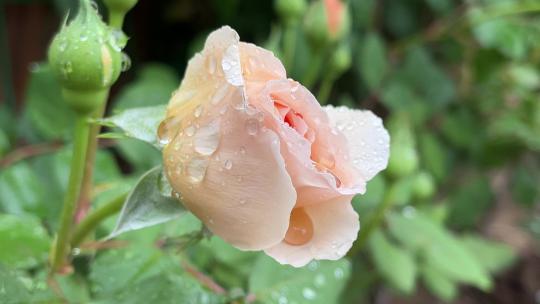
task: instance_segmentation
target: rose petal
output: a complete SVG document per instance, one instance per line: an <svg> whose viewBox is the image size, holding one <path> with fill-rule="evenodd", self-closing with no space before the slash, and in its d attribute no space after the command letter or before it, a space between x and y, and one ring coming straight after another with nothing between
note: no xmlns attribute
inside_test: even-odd
<svg viewBox="0 0 540 304"><path fill-rule="evenodd" d="M265 250L266 254L272 257L281 264L289 264L296 267L300 267L305 265L314 259L321 259L336 260L344 256L351 247L357 236L360 226L357 214L350 203L352 196L343 196L325 203L303 207L312 220L313 226L313 238L305 244L301 245L292 245L282 242L275 246Z"/></svg>
<svg viewBox="0 0 540 304"><path fill-rule="evenodd" d="M346 138L337 130L332 128L326 113L320 106L315 98L306 88L291 80L270 80L257 97L249 100L258 108L263 110L268 114L265 123L281 137L281 151L298 194L297 206L322 203L343 195L361 193L365 192L365 183L362 177L357 173L349 159L349 155ZM304 121L314 133L314 139L313 143L301 135L287 124L282 121L282 117L279 112L274 106L276 99L282 104L302 115ZM330 171L324 171L315 166L328 167ZM313 158L320 163L314 164Z"/></svg>
<svg viewBox="0 0 540 304"><path fill-rule="evenodd" d="M326 112L330 118L332 124L336 126L347 138L352 162L366 180L370 180L379 172L386 168L389 156L389 147L390 137L383 125L382 120L370 111L364 111L351 109L341 106L342 107L325 106Z"/></svg>
<svg viewBox="0 0 540 304"><path fill-rule="evenodd" d="M167 175L173 189L181 194L184 205L202 220L212 232L238 248L248 250L264 249L279 243L284 237L288 227L290 214L296 200L296 193L280 152L278 136L272 131L266 129L261 125L262 115L258 110L247 106L242 85L243 79L231 68L241 62L233 63L239 36L230 28L224 27L210 34L203 51L195 56L190 62L180 88L173 97L168 108L166 121L171 124L170 129L178 130L164 150L164 160Z"/></svg>

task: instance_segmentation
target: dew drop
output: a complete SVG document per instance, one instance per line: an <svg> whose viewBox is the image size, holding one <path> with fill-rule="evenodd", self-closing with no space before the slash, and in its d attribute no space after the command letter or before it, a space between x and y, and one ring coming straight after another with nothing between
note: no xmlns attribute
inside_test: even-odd
<svg viewBox="0 0 540 304"><path fill-rule="evenodd" d="M80 37L80 41L84 41L83 42L88 40L88 36L87 33L81 33Z"/></svg>
<svg viewBox="0 0 540 304"><path fill-rule="evenodd" d="M291 245L302 245L306 243L312 239L313 235L313 223L309 215L305 212L304 208L295 208L292 212L290 218L290 225L286 233L284 241Z"/></svg>
<svg viewBox="0 0 540 304"><path fill-rule="evenodd" d="M172 139L174 134L172 134L176 131L180 121L178 118L174 117L169 117L161 122L158 128L157 134L159 139L159 144L164 146L165 145L169 144Z"/></svg>
<svg viewBox="0 0 540 304"><path fill-rule="evenodd" d="M246 202L246 200L244 199L242 199L238 202L242 205L244 205Z"/></svg>
<svg viewBox="0 0 540 304"><path fill-rule="evenodd" d="M229 86L225 84L221 86L221 87L217 89L215 93L212 97L211 102L212 104L216 104L222 100L223 100L226 95L228 92L228 90Z"/></svg>
<svg viewBox="0 0 540 304"><path fill-rule="evenodd" d="M203 110L203 106L201 105L199 105L195 108L194 112L194 116L197 118L201 116Z"/></svg>
<svg viewBox="0 0 540 304"><path fill-rule="evenodd" d="M308 287L307 287L302 290L302 294L307 300L311 300L315 299L317 295L315 291L312 289Z"/></svg>
<svg viewBox="0 0 540 304"><path fill-rule="evenodd" d="M191 183L198 183L202 181L203 180L206 173L206 169L208 165L209 160L206 158L193 158L188 164L186 170L187 168L187 175Z"/></svg>
<svg viewBox="0 0 540 304"><path fill-rule="evenodd" d="M64 40L60 41L58 47L60 52L64 52L67 48L68 44L68 41L66 39L62 39Z"/></svg>
<svg viewBox="0 0 540 304"><path fill-rule="evenodd" d="M249 135L255 135L258 133L259 129L259 124L258 120L250 118L251 119L247 119L245 125L246 130Z"/></svg>
<svg viewBox="0 0 540 304"><path fill-rule="evenodd" d="M194 126L188 126L185 130L185 134L190 137L194 135L196 130Z"/></svg>
<svg viewBox="0 0 540 304"><path fill-rule="evenodd" d="M320 287L324 285L326 281L326 279L324 275L322 274L317 274L315 278L315 280L314 282L316 286Z"/></svg>
<svg viewBox="0 0 540 304"><path fill-rule="evenodd" d="M245 155L246 154L246 150L245 147L241 146L239 149L239 153Z"/></svg>
<svg viewBox="0 0 540 304"><path fill-rule="evenodd" d="M121 71L123 72L128 71L131 66L131 60L129 56L125 53L122 53L121 67Z"/></svg>
<svg viewBox="0 0 540 304"><path fill-rule="evenodd" d="M70 61L66 61L64 62L63 62L61 67L62 73L66 76L72 72L73 71L72 64Z"/></svg>
<svg viewBox="0 0 540 304"><path fill-rule="evenodd" d="M231 160L226 160L224 163L224 168L228 170L229 170L233 167L231 166L233 165Z"/></svg>
<svg viewBox="0 0 540 304"><path fill-rule="evenodd" d="M344 276L344 272L342 268L336 268L334 271L334 277L337 279L342 279Z"/></svg>

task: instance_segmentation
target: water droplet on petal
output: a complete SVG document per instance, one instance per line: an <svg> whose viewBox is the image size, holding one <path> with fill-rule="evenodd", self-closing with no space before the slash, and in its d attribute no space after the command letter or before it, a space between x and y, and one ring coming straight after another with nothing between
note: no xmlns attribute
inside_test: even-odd
<svg viewBox="0 0 540 304"><path fill-rule="evenodd" d="M251 119L247 119L245 125L246 130L249 135L255 135L258 133L259 129L259 121L255 119L249 118Z"/></svg>
<svg viewBox="0 0 540 304"><path fill-rule="evenodd" d="M217 149L219 144L220 137L219 128L219 122L213 122L198 129L195 135L194 143L194 147L195 151L202 155L210 155L214 153Z"/></svg>
<svg viewBox="0 0 540 304"><path fill-rule="evenodd" d="M199 105L195 108L194 112L194 116L197 118L201 116L203 110L203 106L201 105Z"/></svg>
<svg viewBox="0 0 540 304"><path fill-rule="evenodd" d="M201 182L204 178L209 161L207 158L192 158L188 164L187 165L187 172L186 172L189 179L191 183L197 183Z"/></svg>
<svg viewBox="0 0 540 304"><path fill-rule="evenodd" d="M285 237L284 241L291 245L302 245L306 243L312 239L313 235L313 223L309 215L305 212L304 208L295 208L292 212L290 218L290 224Z"/></svg>
<svg viewBox="0 0 540 304"><path fill-rule="evenodd" d="M185 134L190 137L194 135L196 130L194 126L188 126L185 130Z"/></svg>
<svg viewBox="0 0 540 304"><path fill-rule="evenodd" d="M224 168L228 170L229 170L233 167L231 166L233 165L231 160L226 160L224 163Z"/></svg>
<svg viewBox="0 0 540 304"><path fill-rule="evenodd" d="M240 154L246 154L246 150L245 147L241 146L239 149Z"/></svg>

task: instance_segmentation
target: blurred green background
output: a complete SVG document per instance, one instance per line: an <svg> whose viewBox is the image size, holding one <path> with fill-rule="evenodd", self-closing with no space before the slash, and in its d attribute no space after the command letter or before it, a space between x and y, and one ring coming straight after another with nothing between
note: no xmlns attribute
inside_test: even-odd
<svg viewBox="0 0 540 304"><path fill-rule="evenodd" d="M199 50L209 32L226 23L236 29L244 41L254 42L272 50L285 63L289 76L306 84L322 103L372 110L383 118L392 138L389 168L369 183L367 195L355 197L353 203L361 218L362 231L348 258L335 262L315 262L300 270L280 266L260 253L240 252L215 237L182 250L186 236L201 225L193 216L123 235L117 243L91 243L74 254L74 273L50 285L46 280L47 255L57 223L69 170L70 142L74 115L61 101L59 87L45 62L47 45L67 11L76 11L75 1L6 0L0 8L0 70L2 78L0 97L0 303L376 303L540 303L540 72L540 1L496 0L350 0L343 3L343 15L338 14L338 31L333 31L327 17L335 13L336 1L297 1L184 0L142 1L128 14L124 30L130 38L126 51L132 59L131 69L120 77L108 105L108 114L130 108L167 103L172 91L178 86L188 59ZM161 162L160 152L138 141L102 139L97 159L92 195L94 207L132 186L140 174ZM111 218L96 231L97 239L108 234L115 224Z"/></svg>

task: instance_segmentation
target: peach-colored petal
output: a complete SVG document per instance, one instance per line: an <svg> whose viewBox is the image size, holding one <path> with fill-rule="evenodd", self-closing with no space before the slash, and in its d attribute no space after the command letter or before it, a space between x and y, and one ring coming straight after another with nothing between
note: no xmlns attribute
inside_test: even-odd
<svg viewBox="0 0 540 304"><path fill-rule="evenodd" d="M275 246L264 251L281 264L289 264L296 267L300 267L305 265L314 259L322 259L335 260L344 256L351 247L357 236L360 226L357 214L350 203L352 196L343 196L325 203L303 207L312 220L313 226L313 236L310 241L302 245L291 245L285 242L282 242Z"/></svg>
<svg viewBox="0 0 540 304"><path fill-rule="evenodd" d="M349 142L350 155L352 162L366 180L373 178L377 173L386 168L389 156L389 145L390 137L383 125L382 120L370 111L365 111L350 109L346 107L340 107L326 106L325 110L330 118L332 124L338 128L345 136Z"/></svg>
<svg viewBox="0 0 540 304"><path fill-rule="evenodd" d="M259 250L275 245L283 239L288 227L289 217L296 200L296 194L280 152L279 139L275 132L267 129L262 125L263 114L247 104L244 92L244 79L238 71L242 71L237 34L230 28L224 27L210 34L203 51L191 60L181 85L169 104L165 123L170 142L164 148L164 162L167 176L174 190L179 192L186 207L201 219L212 232L238 248L248 250Z"/></svg>
<svg viewBox="0 0 540 304"><path fill-rule="evenodd" d="M291 80L270 80L258 97L249 100L258 108L267 112L265 124L279 135L281 140L281 152L284 158L298 195L297 206L322 203L343 195L361 193L365 192L365 183L363 178L357 173L349 159L349 154L346 138L336 129L331 127L327 116L314 97L306 88ZM302 115L303 120L314 134L313 142L302 136L299 132L282 121L282 115L274 106L275 100Z"/></svg>

